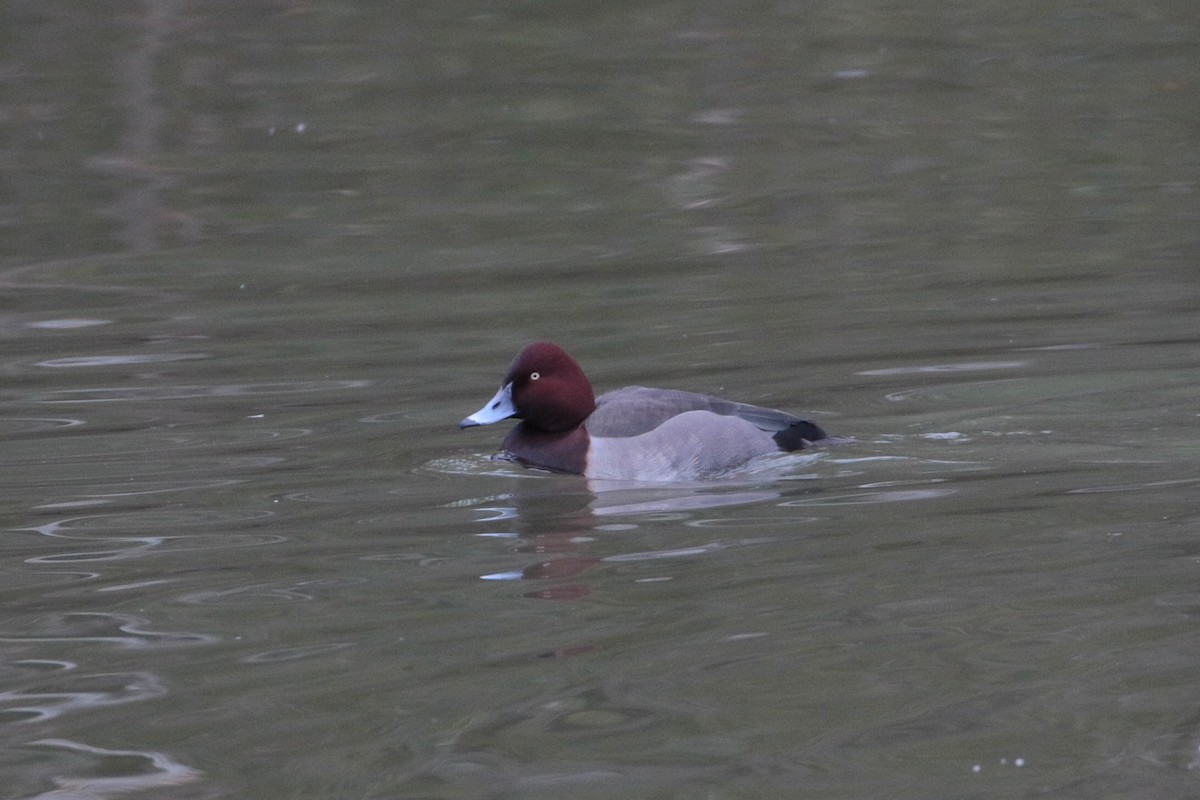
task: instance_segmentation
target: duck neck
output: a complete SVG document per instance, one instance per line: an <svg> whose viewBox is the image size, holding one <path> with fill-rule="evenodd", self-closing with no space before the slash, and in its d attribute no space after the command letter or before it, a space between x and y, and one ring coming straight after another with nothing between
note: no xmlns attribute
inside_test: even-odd
<svg viewBox="0 0 1200 800"><path fill-rule="evenodd" d="M582 424L566 431L547 431L536 428L523 421L509 432L502 445L503 450L524 464L570 474L585 474L589 437L586 430Z"/></svg>

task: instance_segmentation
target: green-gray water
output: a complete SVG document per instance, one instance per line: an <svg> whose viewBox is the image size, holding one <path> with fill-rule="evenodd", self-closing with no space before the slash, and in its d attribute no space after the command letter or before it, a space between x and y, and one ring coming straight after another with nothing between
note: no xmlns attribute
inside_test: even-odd
<svg viewBox="0 0 1200 800"><path fill-rule="evenodd" d="M1180 798L1200 795L1200 613L1197 121L1200 27L1192 2L949 4L144 3L100 11L87 4L9 4L0 54L0 369L0 793L6 798L758 798ZM484 402L520 345L552 337L575 353L599 390L637 383L701 391L808 414L855 444L791 456L711 487L610 487L490 461L506 426L459 432L455 423Z"/></svg>

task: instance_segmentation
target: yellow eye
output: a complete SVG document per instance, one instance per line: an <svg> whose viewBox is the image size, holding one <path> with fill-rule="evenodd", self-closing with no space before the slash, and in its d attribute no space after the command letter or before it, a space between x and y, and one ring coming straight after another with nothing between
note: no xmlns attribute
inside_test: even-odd
<svg viewBox="0 0 1200 800"><path fill-rule="evenodd" d="M536 381L540 378L540 374L537 372L532 372L530 375L530 380Z"/></svg>

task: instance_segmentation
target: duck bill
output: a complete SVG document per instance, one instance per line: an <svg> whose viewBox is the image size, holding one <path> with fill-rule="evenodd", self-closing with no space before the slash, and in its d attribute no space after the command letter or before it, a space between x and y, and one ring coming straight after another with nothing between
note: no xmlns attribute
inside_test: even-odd
<svg viewBox="0 0 1200 800"><path fill-rule="evenodd" d="M499 390L496 394L483 408L462 420L459 425L460 428L490 424L515 416L517 412L512 399L512 384L508 383Z"/></svg>

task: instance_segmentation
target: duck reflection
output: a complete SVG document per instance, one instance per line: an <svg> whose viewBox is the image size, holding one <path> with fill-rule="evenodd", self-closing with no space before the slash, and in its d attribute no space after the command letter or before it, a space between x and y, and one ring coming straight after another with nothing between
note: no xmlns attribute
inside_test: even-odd
<svg viewBox="0 0 1200 800"><path fill-rule="evenodd" d="M602 561L622 561L665 556L670 554L630 554L602 557L590 550L598 535L608 531L626 530L638 527L637 519L649 515L678 514L697 510L770 501L781 496L779 491L714 491L714 484L655 486L644 483L590 480L579 476L557 475L516 480L513 493L506 497L514 502L513 507L485 509L496 513L480 522L510 521L516 532L483 534L517 540L513 552L527 554L537 559L520 569L481 575L484 580L513 580L536 581L542 584L523 594L527 598L563 601L579 600L591 595L592 587L578 578Z"/></svg>

